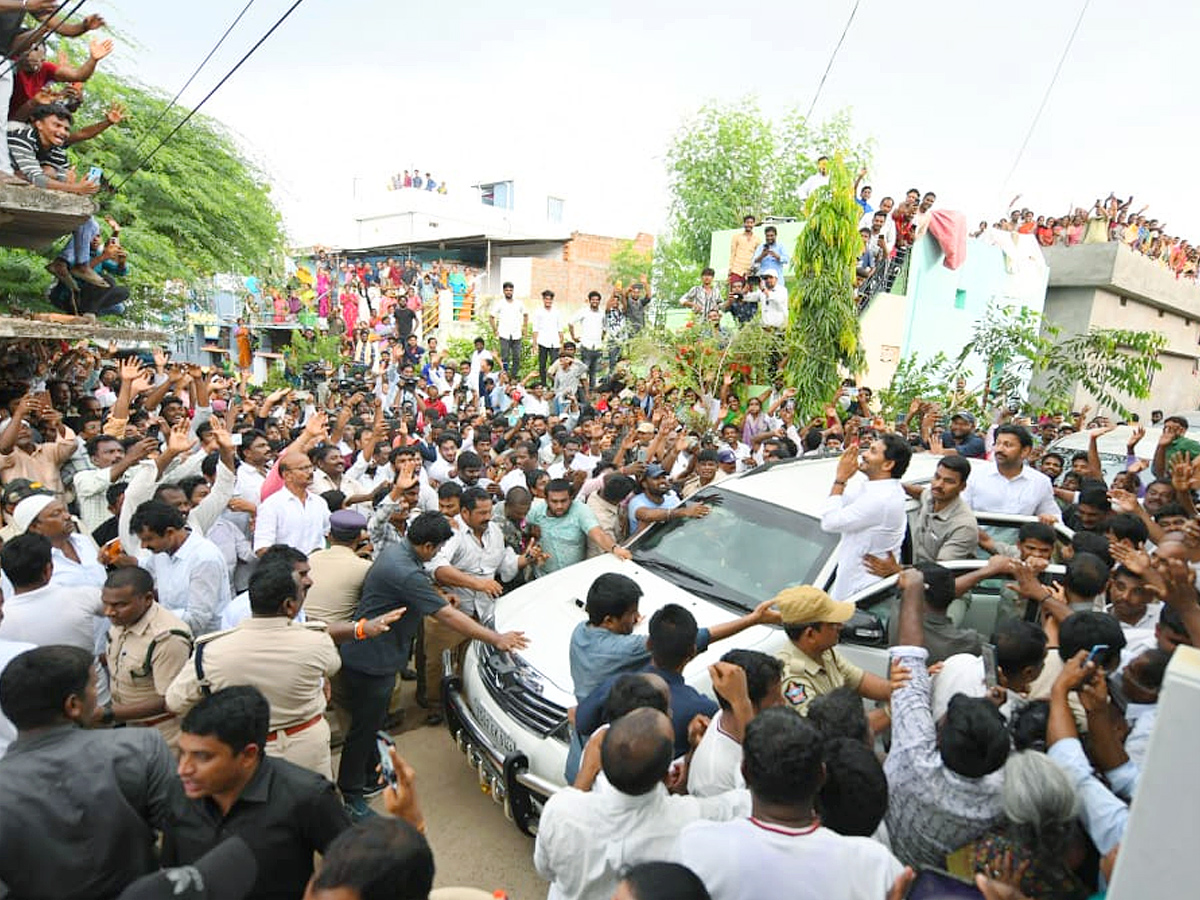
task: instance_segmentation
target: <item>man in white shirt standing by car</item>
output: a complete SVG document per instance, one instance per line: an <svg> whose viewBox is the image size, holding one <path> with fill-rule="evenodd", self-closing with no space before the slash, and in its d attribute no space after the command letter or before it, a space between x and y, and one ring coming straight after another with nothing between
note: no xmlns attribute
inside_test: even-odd
<svg viewBox="0 0 1200 900"><path fill-rule="evenodd" d="M1022 426L1007 424L995 429L992 461L978 468L973 472L963 496L972 510L1017 515L1035 515L1061 522L1061 511L1054 499L1052 482L1047 475L1025 464L1033 449L1033 436Z"/></svg>
<svg viewBox="0 0 1200 900"><path fill-rule="evenodd" d="M533 858L537 872L551 884L547 900L607 900L614 895L623 867L649 860L669 859L681 827L701 819L726 820L749 813L749 795L744 791L730 791L710 798L670 795L664 783L674 757L674 731L670 719L664 713L647 707L634 710L614 721L604 736L601 751L602 777L589 792L570 787L561 790L548 800L540 819Z"/></svg>
<svg viewBox="0 0 1200 900"><path fill-rule="evenodd" d="M911 448L903 438L892 432L873 441L861 454L857 442L848 446L839 459L834 481L822 512L821 527L823 531L843 536L838 548L837 571L831 594L835 600L843 600L877 580L864 564L864 555L885 557L890 553L898 558L906 527L906 495L899 481L907 470L911 457ZM847 484L858 471L867 477L865 483L856 483L854 492L846 494Z"/></svg>

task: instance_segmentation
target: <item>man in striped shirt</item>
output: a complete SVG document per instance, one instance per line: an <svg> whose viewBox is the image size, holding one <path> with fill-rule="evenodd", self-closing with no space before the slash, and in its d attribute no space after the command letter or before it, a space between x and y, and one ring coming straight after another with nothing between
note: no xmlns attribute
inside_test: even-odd
<svg viewBox="0 0 1200 900"><path fill-rule="evenodd" d="M61 103L39 105L31 112L28 124L15 127L8 132L8 147L14 172L37 187L83 195L94 195L99 189L99 181L68 179L69 164L64 148L73 121L71 112ZM89 266L91 241L99 229L94 219L90 218L74 230L70 246L74 249L71 266L60 256L46 267L60 282L73 291L77 289L76 278L103 287L109 287Z"/></svg>

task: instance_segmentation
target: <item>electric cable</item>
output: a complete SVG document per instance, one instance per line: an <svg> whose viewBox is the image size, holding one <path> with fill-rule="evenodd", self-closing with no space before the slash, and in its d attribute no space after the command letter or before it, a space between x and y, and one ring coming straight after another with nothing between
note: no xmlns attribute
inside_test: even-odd
<svg viewBox="0 0 1200 900"><path fill-rule="evenodd" d="M807 123L817 103L829 73L858 10L861 0L856 0L844 28L829 59L805 116L805 122Z"/></svg>
<svg viewBox="0 0 1200 900"><path fill-rule="evenodd" d="M1014 161L1001 187L1007 187L1021 161L1060 74L1073 43L1082 23L1084 16L1090 4L1090 0L1084 0L1078 16L1057 65Z"/></svg>
<svg viewBox="0 0 1200 900"><path fill-rule="evenodd" d="M144 157L130 170L120 183L114 186L113 191L118 191L177 133L182 129L205 104L240 68L258 49L288 18L301 4L304 0L296 0L259 40L239 60L183 119L173 127L169 133Z"/></svg>
<svg viewBox="0 0 1200 900"><path fill-rule="evenodd" d="M249 0L179 90L151 124L145 130L145 135L134 150L135 155L140 152L145 144L150 140L150 136L172 108L174 108L182 95L208 63L256 0Z"/></svg>

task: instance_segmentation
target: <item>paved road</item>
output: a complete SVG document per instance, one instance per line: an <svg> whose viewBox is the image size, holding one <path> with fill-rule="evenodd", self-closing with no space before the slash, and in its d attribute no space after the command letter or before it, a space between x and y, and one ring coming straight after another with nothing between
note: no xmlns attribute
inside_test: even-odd
<svg viewBox="0 0 1200 900"><path fill-rule="evenodd" d="M434 852L436 869L435 886L473 886L490 892L502 888L511 900L539 900L547 895L547 885L537 874L532 863L533 839L522 834L505 818L502 807L481 791L476 773L468 767L464 756L454 745L445 726L423 727L424 711L410 704L406 710L406 726L394 733L398 750L416 770L418 792L427 823L427 836ZM382 812L382 801L377 798L372 805Z"/></svg>

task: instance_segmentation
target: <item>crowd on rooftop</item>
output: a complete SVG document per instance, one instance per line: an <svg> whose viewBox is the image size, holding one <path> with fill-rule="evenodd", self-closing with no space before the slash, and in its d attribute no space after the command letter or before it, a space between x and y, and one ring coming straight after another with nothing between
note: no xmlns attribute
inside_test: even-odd
<svg viewBox="0 0 1200 900"><path fill-rule="evenodd" d="M1148 205L1132 212L1133 197L1123 200L1112 194L1103 200L1098 198L1090 210L1078 207L1062 216L1035 215L1034 211L1025 207L1012 209L1007 218L1000 219L991 226L997 230L1034 235L1041 246L1070 246L1108 242L1121 243L1171 271L1178 278L1192 280L1197 279L1197 248L1184 238L1169 234L1166 229L1167 223L1145 215ZM987 221L981 221L974 237L988 231Z"/></svg>
<svg viewBox="0 0 1200 900"><path fill-rule="evenodd" d="M400 173L391 176L388 182L388 190L393 191L407 189L422 190L444 194L448 193L447 186L444 180L440 182L433 178L431 172L425 172L423 178L418 168L414 166L411 172L407 169Z"/></svg>
<svg viewBox="0 0 1200 900"><path fill-rule="evenodd" d="M94 168L80 178L71 165L66 150L78 142L95 139L124 120L125 111L120 104L113 104L100 121L77 128L73 117L82 104L87 81L114 47L111 39L91 38L85 61L72 65L65 54L65 42L61 43L58 63L47 60L47 38L78 38L107 27L102 16L92 15L70 22L54 0L24 0L0 11L0 45L5 61L0 71L0 105L7 107L7 148L0 156L0 183L93 197L100 190L106 173ZM57 308L69 314L121 315L129 291L115 281L128 273L128 255L120 240L120 224L108 217L109 232L107 239L95 217L90 217L73 231L46 269L56 278L47 298Z"/></svg>

